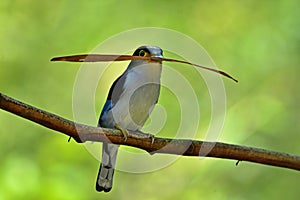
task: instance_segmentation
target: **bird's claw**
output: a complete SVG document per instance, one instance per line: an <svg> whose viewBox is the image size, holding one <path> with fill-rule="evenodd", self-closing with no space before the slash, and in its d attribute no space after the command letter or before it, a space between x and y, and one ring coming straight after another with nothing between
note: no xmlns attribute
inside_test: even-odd
<svg viewBox="0 0 300 200"><path fill-rule="evenodd" d="M120 130L123 135L125 143L127 140L128 134L127 130L123 128L117 124L114 126L114 127L119 130Z"/></svg>
<svg viewBox="0 0 300 200"><path fill-rule="evenodd" d="M153 134L149 134L149 138L151 139L151 144L153 144L155 140L155 136Z"/></svg>

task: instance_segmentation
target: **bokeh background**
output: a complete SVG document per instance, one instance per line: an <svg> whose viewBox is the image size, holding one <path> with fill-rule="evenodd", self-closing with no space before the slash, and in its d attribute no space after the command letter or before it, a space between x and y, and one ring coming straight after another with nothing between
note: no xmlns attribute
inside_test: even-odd
<svg viewBox="0 0 300 200"><path fill-rule="evenodd" d="M73 1L69 0L51 1L25 0L19 1L0 0L0 92L72 120L72 99L73 85L80 65L61 63L51 64L48 59L55 56L89 52L98 44L113 35L129 29L149 26L169 28L183 33L193 38L207 50L218 66L239 79L238 85L224 79L227 96L227 115L220 141L296 154L300 155L300 106L299 83L300 23L299 4L298 0L274 1L182 1L115 1ZM296 171L257 164L242 162L236 167L235 161L209 158L181 158L168 167L151 173L135 174L116 172L113 190L107 194L95 192L94 186L99 163L83 146L74 142L67 143L67 137L1 110L0 113L0 199L175 199L297 199L299 195L300 174ZM209 97L202 79L192 80L193 84L203 88L203 94L198 94L202 117L196 139L202 139L209 123ZM95 106L99 113L106 97L110 84L125 68L115 68L114 76L102 87L98 87L99 98ZM168 90L162 90L160 102L170 110ZM165 135L171 137L172 128L170 124Z"/></svg>

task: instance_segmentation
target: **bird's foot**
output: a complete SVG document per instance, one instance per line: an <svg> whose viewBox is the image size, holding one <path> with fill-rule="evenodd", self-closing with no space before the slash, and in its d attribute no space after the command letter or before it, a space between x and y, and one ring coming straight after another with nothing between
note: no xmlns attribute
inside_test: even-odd
<svg viewBox="0 0 300 200"><path fill-rule="evenodd" d="M151 144L153 144L155 140L155 136L153 134L149 134L148 132L149 137L151 140Z"/></svg>
<svg viewBox="0 0 300 200"><path fill-rule="evenodd" d="M136 131L134 132L140 135L137 137L145 139L144 138L146 137L151 139L151 144L153 144L155 140L155 135L154 135L150 133L148 133L142 132L138 130L139 131Z"/></svg>
<svg viewBox="0 0 300 200"><path fill-rule="evenodd" d="M127 130L123 128L117 124L114 126L114 127L119 130L120 130L123 135L125 143L127 140L128 133Z"/></svg>

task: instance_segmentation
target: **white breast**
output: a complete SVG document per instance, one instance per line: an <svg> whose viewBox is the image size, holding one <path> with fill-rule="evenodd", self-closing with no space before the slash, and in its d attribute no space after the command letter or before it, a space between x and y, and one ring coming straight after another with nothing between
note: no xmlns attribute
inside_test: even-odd
<svg viewBox="0 0 300 200"><path fill-rule="evenodd" d="M135 67L128 71L125 81L124 86L124 91L116 103L111 111L111 114L113 118L115 123L126 129L135 131L140 129L144 124L154 107L158 99L160 90L161 64L155 63L148 64Z"/></svg>

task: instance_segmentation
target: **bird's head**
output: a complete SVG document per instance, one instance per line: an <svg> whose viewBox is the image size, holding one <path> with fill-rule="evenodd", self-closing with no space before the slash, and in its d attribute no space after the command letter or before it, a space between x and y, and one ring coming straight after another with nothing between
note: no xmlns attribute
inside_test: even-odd
<svg viewBox="0 0 300 200"><path fill-rule="evenodd" d="M162 67L162 60L160 59L154 59L157 58L163 58L163 53L162 49L156 46L141 46L134 51L133 56L144 57L147 59L140 59L132 60L128 67L128 71L129 70L138 66L147 66L148 69L149 67L153 69L160 68ZM155 68L152 68L153 67Z"/></svg>
<svg viewBox="0 0 300 200"><path fill-rule="evenodd" d="M153 58L163 58L163 53L162 49L156 46L142 46L135 50L135 53L134 51L133 56L139 56ZM154 60L148 59L150 60L146 60L146 62L151 62L158 63L156 62L160 63L163 61L161 60Z"/></svg>

